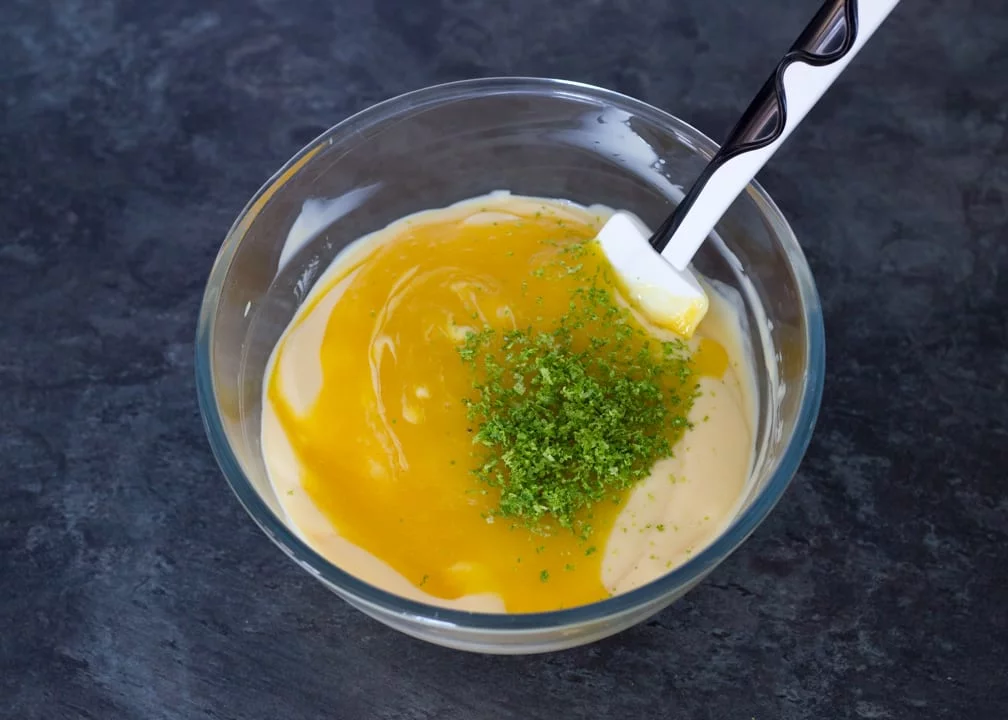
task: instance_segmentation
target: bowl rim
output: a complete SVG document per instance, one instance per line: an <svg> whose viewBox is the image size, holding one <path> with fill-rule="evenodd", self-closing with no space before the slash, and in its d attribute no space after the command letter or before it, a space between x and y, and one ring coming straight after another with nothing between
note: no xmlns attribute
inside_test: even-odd
<svg viewBox="0 0 1008 720"><path fill-rule="evenodd" d="M449 82L418 89L381 101L342 120L300 150L262 185L237 217L227 233L210 272L199 314L195 343L195 373L199 407L212 452L234 494L253 520L289 557L353 604L362 603L380 611L428 625L492 633L535 632L587 624L658 605L681 588L690 588L743 543L775 507L794 476L811 440L822 399L825 369L825 340L821 305L808 262L792 230L776 204L755 180L746 188L787 255L796 281L805 316L808 363L800 389L801 399L792 434L763 490L711 543L677 568L631 591L589 604L561 610L531 613L487 613L452 609L408 599L363 581L326 560L277 517L244 474L227 438L214 389L212 343L221 290L244 234L269 198L303 165L336 136L351 136L364 128L432 105L502 94L569 95L581 100L615 105L657 123L679 136L688 138L699 152L712 156L718 146L696 128L657 107L618 92L575 81L532 77L494 77Z"/></svg>

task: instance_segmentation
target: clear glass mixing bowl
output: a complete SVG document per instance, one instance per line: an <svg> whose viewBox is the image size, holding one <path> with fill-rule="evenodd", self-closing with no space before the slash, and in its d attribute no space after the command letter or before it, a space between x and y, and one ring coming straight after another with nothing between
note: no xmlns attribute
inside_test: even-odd
<svg viewBox="0 0 1008 720"><path fill-rule="evenodd" d="M301 151L256 194L229 231L210 274L198 322L196 356L198 397L210 444L231 487L253 519L284 552L353 606L400 631L445 646L491 653L539 652L588 643L626 628L663 609L699 582L747 538L781 498L807 448L819 408L824 374L824 334L820 305L809 267L788 224L766 193L755 182L732 206L694 263L703 274L738 290L743 303L758 376L757 448L750 490L737 516L717 539L681 566L637 590L590 605L538 614L486 614L449 610L407 600L365 583L322 558L291 529L267 478L259 444L263 371L275 343L309 289L335 255L350 242L405 215L501 189L629 210L654 227L662 220L715 151L715 144L689 125L640 101L603 89L557 80L510 78L459 82L420 90L380 103L338 124ZM345 197L344 214L291 255L280 257L287 235L307 200Z"/></svg>

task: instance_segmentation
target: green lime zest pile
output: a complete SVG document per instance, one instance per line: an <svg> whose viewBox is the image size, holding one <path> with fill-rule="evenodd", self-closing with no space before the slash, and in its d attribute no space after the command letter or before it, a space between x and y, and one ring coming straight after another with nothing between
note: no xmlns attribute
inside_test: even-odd
<svg viewBox="0 0 1008 720"><path fill-rule="evenodd" d="M590 287L578 289L568 311L552 327L501 332L489 328L470 334L458 353L475 374L473 396L466 399L469 419L477 429L473 441L482 447L475 475L488 486L500 489L500 502L493 515L522 520L531 527L542 527L549 517L586 537L592 531L583 511L604 499L618 499L618 493L648 475L655 461L671 455L672 445L689 425L687 416L696 393L685 343L652 340L624 308L617 306L607 288L597 286L597 276Z"/></svg>

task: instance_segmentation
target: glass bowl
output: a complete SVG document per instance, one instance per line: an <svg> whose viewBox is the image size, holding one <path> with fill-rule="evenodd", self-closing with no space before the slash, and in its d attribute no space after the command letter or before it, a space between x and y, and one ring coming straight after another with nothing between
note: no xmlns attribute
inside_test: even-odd
<svg viewBox="0 0 1008 720"><path fill-rule="evenodd" d="M753 472L742 507L720 536L681 566L636 590L590 605L536 614L490 614L451 610L405 599L359 580L316 554L290 527L268 480L260 450L263 371L274 345L315 280L346 244L403 216L505 188L517 194L562 198L632 211L653 227L665 217L717 148L714 143L689 125L654 107L614 92L577 83L545 79L502 78L457 82L420 90L380 103L340 123L308 145L263 186L234 223L210 273L199 317L196 342L196 379L201 412L213 452L235 494L258 525L292 559L356 608L400 631L448 647L490 653L542 652L583 644L616 633L660 611L696 585L746 539L774 507L791 480L809 443L820 403L824 372L824 331L819 301L810 270L794 235L778 208L755 182L731 207L697 257L694 265L708 277L735 288L742 299L758 380L758 418ZM307 200L343 198L339 215L327 217L325 229L294 248L284 242Z"/></svg>

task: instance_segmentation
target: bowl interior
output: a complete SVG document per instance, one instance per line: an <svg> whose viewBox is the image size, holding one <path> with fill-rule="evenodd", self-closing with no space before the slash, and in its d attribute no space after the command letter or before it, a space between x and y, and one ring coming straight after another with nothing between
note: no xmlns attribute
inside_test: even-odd
<svg viewBox="0 0 1008 720"><path fill-rule="evenodd" d="M564 199L630 210L654 227L667 215L716 149L712 142L682 122L644 104L608 91L563 82L515 79L474 81L432 88L391 100L341 123L308 146L264 187L232 228L210 277L197 340L197 367L201 403L210 440L231 485L256 521L296 560L349 597L385 610L478 627L540 627L615 613L688 588L741 543L771 509L795 471L814 424L822 378L822 323L812 278L790 229L768 197L755 184L733 204L694 263L703 274L735 292L743 309L757 376L758 402L757 451L751 481L740 513L720 538L685 565L637 591L591 606L517 620L470 613L455 613L398 599L346 575L306 547L291 531L266 476L259 440L263 372L271 351L298 306L332 259L352 241L405 215L498 190ZM300 215L315 210L319 232L286 242Z"/></svg>

